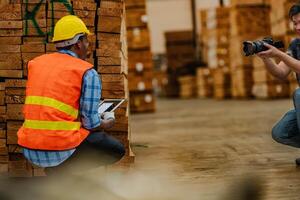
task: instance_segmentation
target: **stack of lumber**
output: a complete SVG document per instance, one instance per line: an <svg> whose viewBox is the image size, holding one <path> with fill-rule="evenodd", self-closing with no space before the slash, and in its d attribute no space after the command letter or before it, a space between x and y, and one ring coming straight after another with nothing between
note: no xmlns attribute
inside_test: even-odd
<svg viewBox="0 0 300 200"><path fill-rule="evenodd" d="M206 67L200 67L198 68L197 69L196 76L197 92L197 96L201 98L205 98L212 97L213 95L213 78L212 73L210 68Z"/></svg>
<svg viewBox="0 0 300 200"><path fill-rule="evenodd" d="M263 1L249 0L244 1L237 1L232 2L232 7L230 15L231 32L230 43L230 52L232 83L232 96L235 98L248 98L252 96L253 76L253 65L252 61L253 56L247 57L244 56L242 51L243 41L249 40L253 41L254 40L261 39L271 34L270 13L270 6L268 2Z"/></svg>
<svg viewBox="0 0 300 200"><path fill-rule="evenodd" d="M140 0L138 4L135 0L126 0L126 11L128 42L128 74L130 98L131 99L130 108L131 112L151 112L155 111L155 100L153 86L152 82L154 77L153 68L152 56L150 42L150 33L148 25L148 17L146 11L146 4L145 0ZM151 96L151 99L148 97Z"/></svg>
<svg viewBox="0 0 300 200"><path fill-rule="evenodd" d="M212 73L213 81L213 94L214 98L220 100L228 98L232 97L231 96L231 76L230 71L228 67L219 67L221 68L211 69Z"/></svg>
<svg viewBox="0 0 300 200"><path fill-rule="evenodd" d="M129 106L128 102L129 96L127 74L128 74L128 70L126 32L126 21L125 4L123 0L116 1L102 0L98 9L97 40L97 71L101 74L102 84L102 99L112 99L125 98L126 102L118 109L115 111L116 121L115 126L107 132L122 142L126 148L126 155L121 162L122 164L127 165L132 162L134 157L131 151L129 144L130 131L129 126Z"/></svg>
<svg viewBox="0 0 300 200"><path fill-rule="evenodd" d="M188 75L184 76L180 76L178 80L179 80L180 88L180 92L179 94L181 98L185 99L190 98L192 98L196 96L197 87L196 82L196 77L192 75Z"/></svg>
<svg viewBox="0 0 300 200"><path fill-rule="evenodd" d="M162 70L155 70L154 73L153 83L154 91L156 96L166 96L166 90L165 88L168 83L168 78L166 71Z"/></svg>
<svg viewBox="0 0 300 200"><path fill-rule="evenodd" d="M192 74L189 72L194 70L187 66L191 62L195 61L195 52L193 32L188 30L186 31L170 31L165 33L166 45L167 56L168 64L168 84L166 90L167 96L171 97L175 97L179 95L179 85L178 80L179 76L188 74Z"/></svg>
<svg viewBox="0 0 300 200"><path fill-rule="evenodd" d="M282 98L289 97L289 84L288 80L283 81L276 78L271 75L266 69L265 65L262 60L258 57L254 57L253 59L253 63L254 71L253 70L254 83L252 91L254 96L257 98L262 99L269 99Z"/></svg>
<svg viewBox="0 0 300 200"><path fill-rule="evenodd" d="M0 101L0 173L7 173L11 176L16 177L27 177L44 175L43 169L34 167L23 157L21 149L17 144L17 131L23 123L22 107L25 101L25 92L27 73L27 62L35 57L43 54L47 52L52 52L56 51L55 46L51 43L53 30L56 21L63 16L74 13L74 12L86 22L91 32L96 33L91 39L90 48L90 56L88 61L92 63L101 75L103 89L102 94L102 98L126 98L127 100L120 108L116 110L116 124L108 133L114 136L122 142L126 148L126 155L120 164L128 164L133 161L133 155L129 146L129 139L130 133L128 121L129 113L128 104L127 69L127 51L126 38L125 11L125 6L123 0L115 1L102 1L98 4L93 1L81 1L79 0L67 1L16 0L4 2L0 4ZM98 26L93 25L98 22ZM93 59L96 54L97 58Z"/></svg>
<svg viewBox="0 0 300 200"><path fill-rule="evenodd" d="M78 0L72 0L73 10L74 14L83 20L87 27L91 33L95 33L95 21L97 17L96 18L97 5L94 0L84 0L86 1ZM92 64L95 64L95 56L96 50L95 52L96 46L96 34L95 34L88 37L89 45L89 49L88 56L86 60Z"/></svg>
<svg viewBox="0 0 300 200"><path fill-rule="evenodd" d="M204 59L208 62L208 67L213 69L214 84L214 97L217 99L223 99L231 96L230 83L230 71L228 70L230 65L230 50L229 46L230 30L230 8L226 7L218 7L200 11L201 19L201 40L204 48L207 53L203 55Z"/></svg>

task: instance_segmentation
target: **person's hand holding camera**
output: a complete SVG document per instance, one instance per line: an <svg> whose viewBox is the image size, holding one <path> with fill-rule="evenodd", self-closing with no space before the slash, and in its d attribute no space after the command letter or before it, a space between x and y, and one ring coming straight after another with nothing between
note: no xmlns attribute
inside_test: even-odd
<svg viewBox="0 0 300 200"><path fill-rule="evenodd" d="M280 50L273 46L269 44L265 43L264 42L264 46L268 48L268 50L257 53L258 56L263 59L275 57L279 57L278 56L281 52Z"/></svg>

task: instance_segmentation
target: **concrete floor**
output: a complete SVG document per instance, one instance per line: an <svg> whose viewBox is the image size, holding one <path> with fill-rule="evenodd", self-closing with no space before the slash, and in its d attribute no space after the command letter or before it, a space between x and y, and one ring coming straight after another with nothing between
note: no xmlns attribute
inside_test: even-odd
<svg viewBox="0 0 300 200"><path fill-rule="evenodd" d="M300 156L300 150L276 143L271 137L271 128L282 116L285 112L292 108L292 102L288 100L258 101L222 101L193 99L195 100L158 100L157 112L153 114L147 114L133 115L131 118L133 149L136 155L134 170L152 177L153 185L149 186L155 191L161 186L162 190L175 191L169 199L181 199L179 195L187 196L191 199L225 199L235 199L227 193L236 193L236 199L243 199L237 196L247 188L251 193L251 189L261 192L263 199L300 199L300 169L295 167L294 159ZM137 180L137 185L144 185Z"/></svg>
<svg viewBox="0 0 300 200"><path fill-rule="evenodd" d="M29 200L33 199L92 200L98 199L113 200L259 200L300 200L300 168L295 168L294 159L300 156L300 150L279 144L273 141L270 134L273 124L288 110L292 107L292 102L288 100L260 101L222 101L193 99L195 100L158 100L157 113L149 114L140 114L131 116L132 140L133 151L136 155L136 162L129 171L108 171L103 168L93 170L80 176L68 177L56 177L35 182L21 181L21 183L9 180L0 181L0 199L18 199Z"/></svg>

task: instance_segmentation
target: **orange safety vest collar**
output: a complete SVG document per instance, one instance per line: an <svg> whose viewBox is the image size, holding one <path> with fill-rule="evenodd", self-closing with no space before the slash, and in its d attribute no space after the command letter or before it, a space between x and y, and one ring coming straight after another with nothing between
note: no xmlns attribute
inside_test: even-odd
<svg viewBox="0 0 300 200"><path fill-rule="evenodd" d="M81 126L79 114L79 107L81 92L82 79L85 72L93 67L90 63L66 54L56 53L39 56L28 63L28 79L26 89L26 98L23 112L25 120L22 127L18 131L18 144L26 148L44 150L63 150L75 148L88 136L89 132Z"/></svg>

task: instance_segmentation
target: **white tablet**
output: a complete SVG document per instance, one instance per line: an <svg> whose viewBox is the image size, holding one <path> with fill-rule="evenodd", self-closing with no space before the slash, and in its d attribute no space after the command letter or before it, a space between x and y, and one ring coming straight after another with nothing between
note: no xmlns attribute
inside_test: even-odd
<svg viewBox="0 0 300 200"><path fill-rule="evenodd" d="M124 99L105 99L101 101L99 105L98 112L100 114L104 113L105 112L113 112L126 100Z"/></svg>

